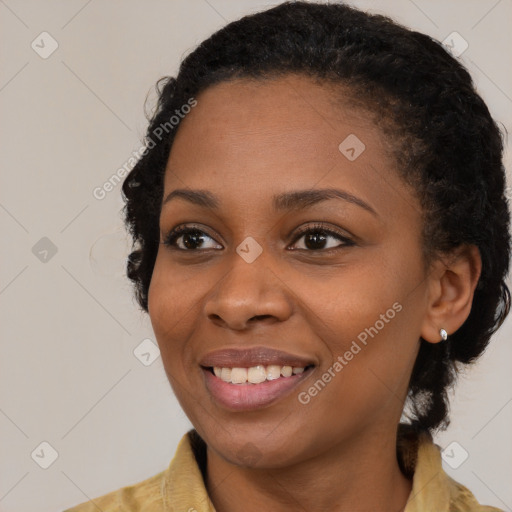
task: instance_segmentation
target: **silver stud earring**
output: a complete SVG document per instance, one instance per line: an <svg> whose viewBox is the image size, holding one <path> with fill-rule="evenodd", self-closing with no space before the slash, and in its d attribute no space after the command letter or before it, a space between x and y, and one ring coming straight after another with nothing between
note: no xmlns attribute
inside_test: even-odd
<svg viewBox="0 0 512 512"><path fill-rule="evenodd" d="M440 330L440 334L443 341L446 341L448 337L448 335L445 329L441 328Z"/></svg>

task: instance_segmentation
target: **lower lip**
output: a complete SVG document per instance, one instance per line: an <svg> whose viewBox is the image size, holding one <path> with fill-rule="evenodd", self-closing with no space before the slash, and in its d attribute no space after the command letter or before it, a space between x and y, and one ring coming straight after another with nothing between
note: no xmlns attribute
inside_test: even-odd
<svg viewBox="0 0 512 512"><path fill-rule="evenodd" d="M256 384L249 383L239 384L228 383L217 377L208 369L202 368L205 375L207 389L216 401L227 409L238 411L257 409L268 405L287 395L303 380L310 374L314 367L311 367L300 374L295 374L289 377L281 377L277 379Z"/></svg>

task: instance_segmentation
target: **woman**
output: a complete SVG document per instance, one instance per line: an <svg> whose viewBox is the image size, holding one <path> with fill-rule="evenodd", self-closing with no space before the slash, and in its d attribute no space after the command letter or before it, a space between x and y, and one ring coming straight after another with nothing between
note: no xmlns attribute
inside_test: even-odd
<svg viewBox="0 0 512 512"><path fill-rule="evenodd" d="M501 135L465 69L430 37L402 27L384 17L368 14L344 5L289 2L229 24L204 42L183 61L177 77L163 80L157 108L146 135L147 150L125 181L126 221L135 245L127 266L141 307L149 314L169 381L194 428L182 438L168 470L70 510L77 512L93 510L284 511L485 511L498 509L479 504L470 491L447 476L431 433L448 425L447 391L459 366L475 361L509 312L510 294L505 282L510 258L509 209L506 201Z"/></svg>

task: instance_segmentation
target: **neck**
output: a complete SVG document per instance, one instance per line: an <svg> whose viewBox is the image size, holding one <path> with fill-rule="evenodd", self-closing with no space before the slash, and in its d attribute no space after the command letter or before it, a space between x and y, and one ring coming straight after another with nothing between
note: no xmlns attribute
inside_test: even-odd
<svg viewBox="0 0 512 512"><path fill-rule="evenodd" d="M207 447L207 486L210 497L218 512L248 512L266 510L281 512L300 510L314 512L327 510L334 511L403 511L412 488L412 482L404 476L400 470L396 455L396 432L387 433L374 431L334 446L327 452L293 465L283 468L248 468L231 464Z"/></svg>

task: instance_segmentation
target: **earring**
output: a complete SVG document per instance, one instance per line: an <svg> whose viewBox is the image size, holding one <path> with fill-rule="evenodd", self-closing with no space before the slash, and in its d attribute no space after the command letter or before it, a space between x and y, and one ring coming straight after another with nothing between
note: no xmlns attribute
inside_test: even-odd
<svg viewBox="0 0 512 512"><path fill-rule="evenodd" d="M440 332L441 337L443 341L446 341L448 337L448 335L445 329L441 328L439 332Z"/></svg>

